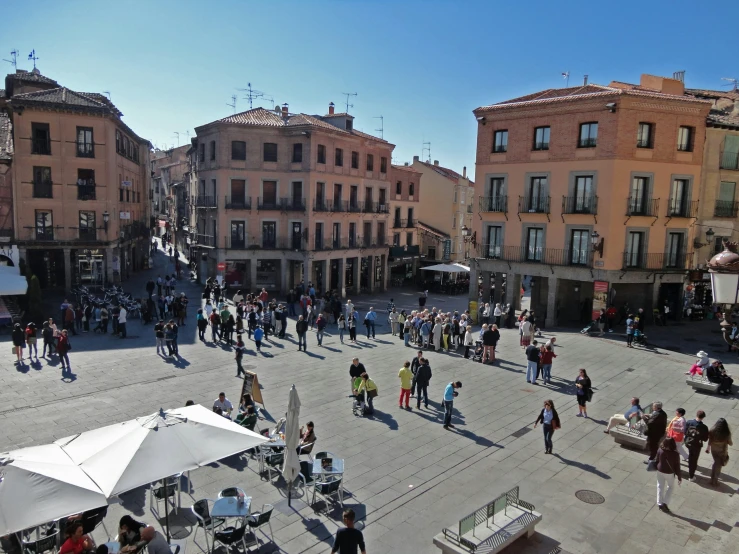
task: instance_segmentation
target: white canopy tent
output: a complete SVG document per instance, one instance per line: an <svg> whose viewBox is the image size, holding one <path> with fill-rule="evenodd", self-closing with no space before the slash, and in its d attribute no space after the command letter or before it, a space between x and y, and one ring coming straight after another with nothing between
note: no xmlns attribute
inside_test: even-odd
<svg viewBox="0 0 739 554"><path fill-rule="evenodd" d="M25 277L20 274L20 268L13 266L0 265L0 296L4 296L25 295L27 291L27 281Z"/></svg>
<svg viewBox="0 0 739 554"><path fill-rule="evenodd" d="M74 514L108 505L106 497L93 480L78 467L59 445L48 444L21 449L0 454L0 536L17 532Z"/></svg>
<svg viewBox="0 0 739 554"><path fill-rule="evenodd" d="M470 271L470 267L457 263L450 264L438 264L426 267L420 268L425 271L429 271L451 273L461 273Z"/></svg>

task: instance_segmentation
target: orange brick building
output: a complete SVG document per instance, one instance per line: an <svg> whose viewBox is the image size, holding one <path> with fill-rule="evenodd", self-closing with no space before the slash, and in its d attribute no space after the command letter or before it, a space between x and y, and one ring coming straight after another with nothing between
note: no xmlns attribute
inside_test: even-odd
<svg viewBox="0 0 739 554"><path fill-rule="evenodd" d="M482 278L483 296L507 274L506 301L518 306L521 277L533 276L532 307L548 325L589 320L593 306L595 280L607 284L608 302L648 310L668 300L674 310L681 308L682 283L689 268L695 266L692 253L693 227L697 213L706 118L711 103L686 95L680 80L643 75L639 85L613 82L607 86L593 85L547 90L474 110L478 125L476 183L479 217L473 222L478 256L472 270Z"/></svg>

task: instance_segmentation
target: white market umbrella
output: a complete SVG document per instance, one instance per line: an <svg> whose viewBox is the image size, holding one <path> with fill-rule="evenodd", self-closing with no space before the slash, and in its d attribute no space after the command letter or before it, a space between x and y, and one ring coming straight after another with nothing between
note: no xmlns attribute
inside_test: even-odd
<svg viewBox="0 0 739 554"><path fill-rule="evenodd" d="M111 496L164 479L175 474L194 469L263 444L267 439L199 405L161 411L147 416L85 432L56 441L76 464L97 484L106 496Z"/></svg>
<svg viewBox="0 0 739 554"><path fill-rule="evenodd" d="M57 444L46 444L12 451L0 454L0 537L34 527L74 514L106 506L108 502L106 496L87 474L79 468L67 454Z"/></svg>
<svg viewBox="0 0 739 554"><path fill-rule="evenodd" d="M422 270L427 271L441 272L452 273L456 273L469 272L470 268L461 264L453 263L455 264L437 264L430 266L421 268Z"/></svg>
<svg viewBox="0 0 739 554"><path fill-rule="evenodd" d="M288 408L286 417L285 436L286 451L285 453L282 474L288 484L288 505L291 505L291 493L292 485L300 472L300 464L299 455L297 451L300 439L299 422L300 409L301 405L297 390L293 384L289 393Z"/></svg>

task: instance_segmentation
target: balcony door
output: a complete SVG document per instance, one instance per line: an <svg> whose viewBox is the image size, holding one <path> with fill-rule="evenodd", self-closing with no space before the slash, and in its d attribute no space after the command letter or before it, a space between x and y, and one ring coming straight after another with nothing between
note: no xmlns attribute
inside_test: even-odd
<svg viewBox="0 0 739 554"><path fill-rule="evenodd" d="M343 188L341 184L334 184L333 199L333 205L334 203L333 210L336 211L341 211L342 197L342 188Z"/></svg>
<svg viewBox="0 0 739 554"><path fill-rule="evenodd" d="M363 238L363 242L364 246L369 246L372 242L372 222L364 222L363 227L363 231L364 235Z"/></svg>
<svg viewBox="0 0 739 554"><path fill-rule="evenodd" d="M542 261L544 245L544 230L540 228L529 228L527 233L526 256L526 261Z"/></svg>
<svg viewBox="0 0 739 554"><path fill-rule="evenodd" d="M293 208L299 208L302 206L303 196L303 183L300 181L292 182L292 195L291 200Z"/></svg>
<svg viewBox="0 0 739 554"><path fill-rule="evenodd" d="M635 214L644 214L647 208L648 178L644 177L634 177L632 181L631 194L629 202L630 202L630 213Z"/></svg>
<svg viewBox="0 0 739 554"><path fill-rule="evenodd" d="M734 207L736 182L722 181L720 184L718 199L716 203L716 215L723 217L734 217Z"/></svg>
<svg viewBox="0 0 739 554"><path fill-rule="evenodd" d="M488 211L499 212L503 211L504 178L491 178L488 199Z"/></svg>
<svg viewBox="0 0 739 554"><path fill-rule="evenodd" d="M349 223L349 247L353 248L357 246L356 239L357 239L356 232L356 223Z"/></svg>
<svg viewBox="0 0 739 554"><path fill-rule="evenodd" d="M292 222L291 248L297 251L302 250L302 222Z"/></svg>
<svg viewBox="0 0 739 554"><path fill-rule="evenodd" d="M239 248L243 249L246 245L245 226L245 221L232 221L231 224L231 248Z"/></svg>
<svg viewBox="0 0 739 554"><path fill-rule="evenodd" d="M629 232L627 237L626 264L627 267L640 267L642 264L642 260L644 252L644 232Z"/></svg>
<svg viewBox="0 0 739 554"><path fill-rule="evenodd" d="M96 215L94 211L79 211L79 239L95 240L96 236Z"/></svg>
<svg viewBox="0 0 739 554"><path fill-rule="evenodd" d="M687 200L688 184L686 179L674 179L672 183L670 196L669 215L676 216L682 216L687 215Z"/></svg>
<svg viewBox="0 0 739 554"><path fill-rule="evenodd" d="M572 230L570 240L570 263L574 265L587 265L588 261L588 252L590 235L588 230Z"/></svg>
<svg viewBox="0 0 739 554"><path fill-rule="evenodd" d="M545 196L547 179L544 177L532 177L529 186L529 204L528 209L532 212L539 212L544 210L546 201Z"/></svg>
<svg viewBox="0 0 739 554"><path fill-rule="evenodd" d="M574 211L577 213L591 213L591 209L593 189L593 176L579 176L575 178L574 197Z"/></svg>
<svg viewBox="0 0 739 554"><path fill-rule="evenodd" d="M350 187L350 198L349 200L351 209L356 210L358 205L358 188L355 184Z"/></svg>
<svg viewBox="0 0 739 554"><path fill-rule="evenodd" d="M262 248L276 248L276 222L262 222Z"/></svg>
<svg viewBox="0 0 739 554"><path fill-rule="evenodd" d="M487 229L487 241L486 239L487 249L486 256L489 258L501 258L502 240L502 234L503 230L502 226L489 226Z"/></svg>
<svg viewBox="0 0 739 554"><path fill-rule="evenodd" d="M230 184L231 186L231 205L243 206L245 203L246 185L246 181L242 179L232 179Z"/></svg>
<svg viewBox="0 0 739 554"><path fill-rule="evenodd" d="M340 249L341 231L341 224L337 222L332 224L332 249Z"/></svg>
<svg viewBox="0 0 739 554"><path fill-rule="evenodd" d="M316 185L316 209L324 212L325 206L325 183L317 182Z"/></svg>
<svg viewBox="0 0 739 554"><path fill-rule="evenodd" d="M263 181L262 185L263 187L263 207L275 207L277 204L277 181Z"/></svg>
<svg viewBox="0 0 739 554"><path fill-rule="evenodd" d="M53 240L54 236L52 211L36 210L35 215L35 227L37 240Z"/></svg>
<svg viewBox="0 0 739 554"><path fill-rule="evenodd" d="M672 232L668 234L667 254L666 267L675 268L683 267L685 258L684 247L684 242L685 234L681 233Z"/></svg>

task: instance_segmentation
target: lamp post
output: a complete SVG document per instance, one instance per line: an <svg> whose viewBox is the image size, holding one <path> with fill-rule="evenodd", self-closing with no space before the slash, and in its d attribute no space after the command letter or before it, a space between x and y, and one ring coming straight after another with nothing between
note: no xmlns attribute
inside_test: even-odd
<svg viewBox="0 0 739 554"><path fill-rule="evenodd" d="M713 299L713 303L730 306L727 311L731 312L733 306L739 303L739 255L737 251L737 243L733 242L723 241L724 250L711 258L707 265L710 274ZM731 326L726 317L727 310L723 310L723 319L720 324L724 340L730 345L729 334Z"/></svg>
<svg viewBox="0 0 739 554"><path fill-rule="evenodd" d="M102 215L103 217L103 222L104 230L107 234L108 229L108 225L110 217L110 215L107 211L104 211Z"/></svg>
<svg viewBox="0 0 739 554"><path fill-rule="evenodd" d="M591 241L593 253L598 252L601 259L603 257L604 241L597 231L593 231L590 236L591 237Z"/></svg>
<svg viewBox="0 0 739 554"><path fill-rule="evenodd" d="M470 229L464 224L461 229L463 240L465 244L472 244L473 248L477 247L476 246L476 232L472 232L470 235ZM465 247L465 260L469 258L468 249L469 248Z"/></svg>

